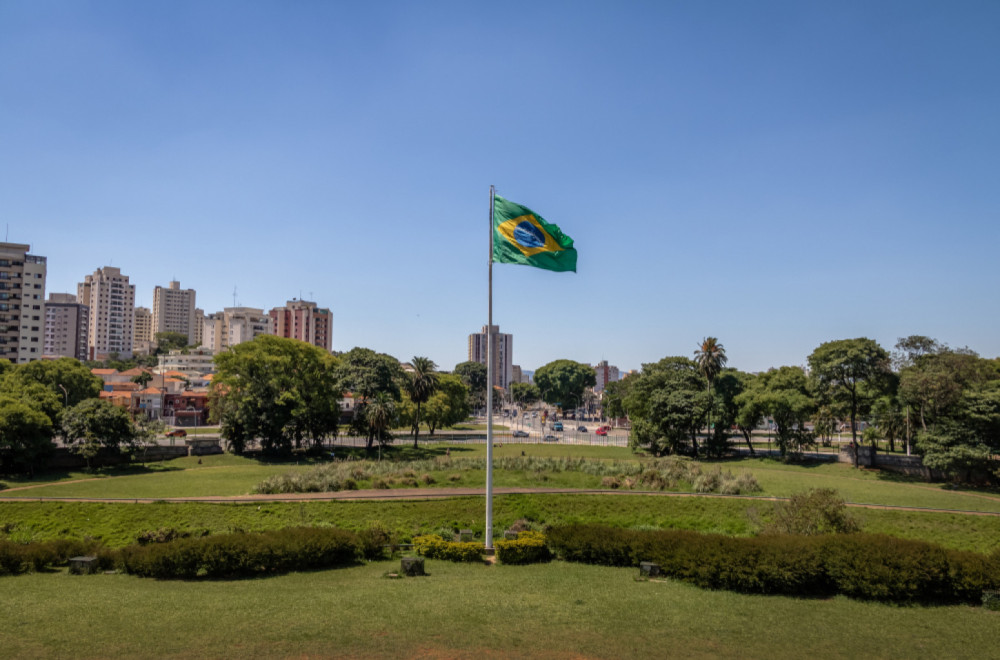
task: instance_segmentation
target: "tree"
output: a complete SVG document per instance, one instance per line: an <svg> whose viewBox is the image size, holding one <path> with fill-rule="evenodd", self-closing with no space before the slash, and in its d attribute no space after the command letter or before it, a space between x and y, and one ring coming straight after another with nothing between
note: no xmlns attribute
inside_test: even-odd
<svg viewBox="0 0 1000 660"><path fill-rule="evenodd" d="M712 387L715 379L727 362L725 350L715 337L706 337L694 353L696 362L701 373L706 379L709 398L708 409L708 421L709 433L712 434Z"/></svg>
<svg viewBox="0 0 1000 660"><path fill-rule="evenodd" d="M820 392L834 400L840 400L849 405L852 439L854 450L854 466L858 468L857 418L860 405L870 399L869 394L877 390L879 385L889 373L890 363L888 353L873 340L866 338L858 338L826 342L815 349L808 359L811 371L818 384Z"/></svg>
<svg viewBox="0 0 1000 660"><path fill-rule="evenodd" d="M131 381L138 384L144 389L153 378L152 373L148 371L142 371L141 373L133 377Z"/></svg>
<svg viewBox="0 0 1000 660"><path fill-rule="evenodd" d="M19 472L33 473L35 468L40 466L42 461L52 450L53 425L51 419L44 412L28 403L8 396L0 396L0 472L8 473Z"/></svg>
<svg viewBox="0 0 1000 660"><path fill-rule="evenodd" d="M352 424L354 431L367 437L366 450L370 451L376 438L366 418L366 407L380 393L384 393L395 402L401 401L400 382L404 381L404 372L398 360L389 355L377 353L371 349L356 347L340 356L340 364L337 370L337 381L341 390L352 392L355 400L355 417Z"/></svg>
<svg viewBox="0 0 1000 660"><path fill-rule="evenodd" d="M590 366L566 359L560 359L549 363L539 368L534 375L534 380L540 392L542 399L547 403L558 406L564 410L570 410L582 404L584 391L588 387L596 386L596 373Z"/></svg>
<svg viewBox="0 0 1000 660"><path fill-rule="evenodd" d="M642 365L642 372L637 376L630 376L623 406L632 424L631 443L635 446L645 446L656 455L680 453L687 442L691 443L693 454L698 455L697 433L703 421L707 403L707 397L696 363L685 357L667 357L656 363Z"/></svg>
<svg viewBox="0 0 1000 660"><path fill-rule="evenodd" d="M84 400L99 397L104 383L81 363L73 358L63 357L53 360L38 360L14 367L3 375L3 380L8 381L11 388L22 387L29 383L37 383L46 387L62 402L67 406L74 406Z"/></svg>
<svg viewBox="0 0 1000 660"><path fill-rule="evenodd" d="M488 375L486 365L478 362L468 361L456 365L453 373L461 378L462 382L469 388L470 394L470 404L474 407L481 407L485 405L487 381Z"/></svg>
<svg viewBox="0 0 1000 660"><path fill-rule="evenodd" d="M609 420L624 418L628 414L625 408L624 401L627 396L629 384L633 381L630 379L609 382L605 385L601 401L602 415Z"/></svg>
<svg viewBox="0 0 1000 660"><path fill-rule="evenodd" d="M782 366L759 375L753 379L745 391L736 397L736 402L750 417L750 412L770 415L775 425L775 439L782 458L787 458L800 452L803 446L812 444L812 436L805 429L805 424L815 411L816 405L809 391L809 382L804 370L798 367Z"/></svg>
<svg viewBox="0 0 1000 660"><path fill-rule="evenodd" d="M188 348L188 335L180 332L167 331L156 333L154 338L157 345L155 352L156 355L166 354L171 350L180 350Z"/></svg>
<svg viewBox="0 0 1000 660"><path fill-rule="evenodd" d="M707 450L710 455L721 456L728 446L731 428L738 423L740 407L736 401L736 397L743 392L751 376L735 369L723 369L714 379L714 395L710 403L717 423L710 430ZM755 453L748 433L746 437L751 456Z"/></svg>
<svg viewBox="0 0 1000 660"><path fill-rule="evenodd" d="M471 411L469 404L469 390L457 375L441 374L438 379L437 388L426 404L424 419L429 428L429 432L432 436L436 428L442 428L452 426L465 420L469 415Z"/></svg>
<svg viewBox="0 0 1000 660"><path fill-rule="evenodd" d="M364 419L369 428L370 437L377 439L379 446L379 459L381 460L382 449L391 439L391 435L388 430L396 419L395 400L386 392L379 392L367 401L364 410Z"/></svg>
<svg viewBox="0 0 1000 660"><path fill-rule="evenodd" d="M415 414L413 422L414 449L418 447L419 426L421 419L421 406L427 402L436 389L438 375L436 371L437 365L429 358L415 356L409 365L407 376L404 381L404 387L410 399L415 405Z"/></svg>
<svg viewBox="0 0 1000 660"><path fill-rule="evenodd" d="M102 448L130 453L134 450L137 437L135 426L125 410L101 399L87 399L64 411L62 422L65 442L72 450L86 458L88 470L92 460Z"/></svg>
<svg viewBox="0 0 1000 660"><path fill-rule="evenodd" d="M510 386L510 395L515 404L522 408L527 408L541 399L541 394L539 389L536 385L529 383L512 383Z"/></svg>
<svg viewBox="0 0 1000 660"><path fill-rule="evenodd" d="M264 452L283 453L302 446L304 440L311 440L318 448L327 437L336 435L340 412L339 401L341 394L336 373L338 360L324 350L301 341L262 334L252 341L236 345L215 357L217 371L210 389L212 418L220 423L222 436L236 453L242 453L248 444L258 439Z"/></svg>

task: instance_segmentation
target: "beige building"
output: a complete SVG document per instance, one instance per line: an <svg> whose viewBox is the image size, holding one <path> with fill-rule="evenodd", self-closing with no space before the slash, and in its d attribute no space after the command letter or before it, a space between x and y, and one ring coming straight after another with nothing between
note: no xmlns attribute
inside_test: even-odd
<svg viewBox="0 0 1000 660"><path fill-rule="evenodd" d="M103 359L114 354L123 359L131 358L133 353L135 286L129 283L129 277L122 274L119 268L109 266L97 270L91 275L85 276L84 282L78 284L77 300L90 308L88 335L88 359Z"/></svg>
<svg viewBox="0 0 1000 660"><path fill-rule="evenodd" d="M272 333L281 337L298 339L319 347L328 351L332 350L332 314L328 308L318 308L315 302L294 299L287 302L285 306L273 308L269 313L273 325Z"/></svg>
<svg viewBox="0 0 1000 660"><path fill-rule="evenodd" d="M229 347L251 340L262 334L273 334L272 330L273 324L271 317L264 313L263 309L243 307L232 307L220 312L207 315L203 322L203 328L202 345L215 353L221 352Z"/></svg>
<svg viewBox="0 0 1000 660"><path fill-rule="evenodd" d="M513 381L512 346L512 335L499 333L499 326L488 326L493 339L493 385L507 389ZM470 334L468 338L468 360L487 365L487 326L483 326L482 332Z"/></svg>
<svg viewBox="0 0 1000 660"><path fill-rule="evenodd" d="M80 360L86 359L89 310L88 306L78 303L74 294L60 293L51 293L46 302L45 311L44 355L48 357L71 357Z"/></svg>
<svg viewBox="0 0 1000 660"><path fill-rule="evenodd" d="M155 347L152 330L152 316L150 308L140 307L135 307L134 316L134 326L133 349L134 354L139 355L147 355L151 353Z"/></svg>
<svg viewBox="0 0 1000 660"><path fill-rule="evenodd" d="M0 242L0 357L15 363L24 363L41 358L44 354L46 257L27 254L30 245Z"/></svg>
<svg viewBox="0 0 1000 660"><path fill-rule="evenodd" d="M201 346L203 341L203 335L205 314L203 310L199 308L195 308L194 320L195 334L194 341L190 343L194 346Z"/></svg>
<svg viewBox="0 0 1000 660"><path fill-rule="evenodd" d="M156 339L156 334L163 332L176 332L188 336L188 344L196 345L197 333L195 326L196 317L195 310L196 292L192 289L181 289L179 281L171 281L168 288L158 286L154 287L154 296L152 310L152 340Z"/></svg>
<svg viewBox="0 0 1000 660"><path fill-rule="evenodd" d="M194 377L215 372L215 365L213 359L214 353L206 346L184 351L176 349L172 350L166 355L158 356L159 364L153 371L158 374L165 374L169 372L180 372L190 379Z"/></svg>

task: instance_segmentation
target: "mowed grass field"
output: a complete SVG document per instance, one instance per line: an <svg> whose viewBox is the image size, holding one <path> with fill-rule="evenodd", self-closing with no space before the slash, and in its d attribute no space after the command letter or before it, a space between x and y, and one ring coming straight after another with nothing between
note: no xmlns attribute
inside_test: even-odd
<svg viewBox="0 0 1000 660"><path fill-rule="evenodd" d="M893 607L844 599L809 600L707 591L671 581L636 581L637 570L557 563L521 567L460 564L427 560L428 577L393 580L382 577L399 562L378 562L358 567L235 581L157 581L122 575L71 576L64 572L0 578L0 647L5 658L128 658L335 657L358 658L795 658L996 658L1000 613L969 607Z"/></svg>
<svg viewBox="0 0 1000 660"><path fill-rule="evenodd" d="M4 497L131 498L221 497L250 494L257 484L272 475L311 469L314 463L270 463L226 454L201 458L191 457L94 474L74 472L28 480L5 480L8 490L0 492ZM759 495L785 497L809 488L834 488L849 502L895 506L989 512L1000 512L1000 493L957 488L945 483L932 483L876 470L858 470L845 463L812 462L802 465L786 464L774 459L743 459L702 462L703 469L719 468L735 472L750 471L764 489ZM505 445L495 448L494 456L576 457L602 460L641 461L626 448L561 445ZM576 472L494 471L494 483L496 487L601 488L601 477ZM391 457L404 459L440 456L448 449L453 458L486 456L484 445L432 445L416 452L406 447L394 448ZM430 472L434 489L453 486L476 487L485 484L485 472L481 470L444 470Z"/></svg>

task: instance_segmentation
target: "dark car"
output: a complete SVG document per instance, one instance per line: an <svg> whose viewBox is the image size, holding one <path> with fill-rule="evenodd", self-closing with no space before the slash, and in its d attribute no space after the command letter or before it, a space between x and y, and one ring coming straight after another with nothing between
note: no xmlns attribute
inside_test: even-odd
<svg viewBox="0 0 1000 660"><path fill-rule="evenodd" d="M520 430L515 430L512 434L513 437L529 437L529 435L526 431Z"/></svg>
<svg viewBox="0 0 1000 660"><path fill-rule="evenodd" d="M585 426L581 425L577 427L577 431L580 432L584 433L588 432L587 428Z"/></svg>
<svg viewBox="0 0 1000 660"><path fill-rule="evenodd" d="M187 436L186 430L182 429L175 429L166 433L166 437L176 437L183 438Z"/></svg>

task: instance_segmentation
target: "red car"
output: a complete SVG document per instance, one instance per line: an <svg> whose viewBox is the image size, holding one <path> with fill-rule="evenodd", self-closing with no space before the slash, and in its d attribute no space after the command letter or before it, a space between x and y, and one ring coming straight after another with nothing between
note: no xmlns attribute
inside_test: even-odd
<svg viewBox="0 0 1000 660"><path fill-rule="evenodd" d="M609 426L601 426L594 432L598 435L601 436L605 436L607 435L610 428Z"/></svg>
<svg viewBox="0 0 1000 660"><path fill-rule="evenodd" d="M187 436L186 430L182 429L176 429L166 433L166 437L178 437L183 438Z"/></svg>

